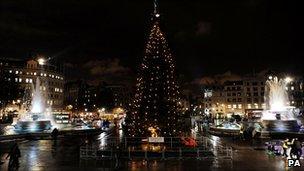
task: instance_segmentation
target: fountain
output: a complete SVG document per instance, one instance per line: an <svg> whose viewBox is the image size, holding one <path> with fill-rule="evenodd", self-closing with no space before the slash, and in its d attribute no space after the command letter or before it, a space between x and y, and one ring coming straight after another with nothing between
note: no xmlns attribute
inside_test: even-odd
<svg viewBox="0 0 304 171"><path fill-rule="evenodd" d="M49 109L48 111L45 106L45 100L41 92L40 87L40 81L38 77L36 80L36 85L32 84L32 95L30 111L24 113L20 115L19 119L15 125L14 126L16 130L24 132L37 132L46 130L50 130L52 127L51 121L53 120Z"/></svg>
<svg viewBox="0 0 304 171"><path fill-rule="evenodd" d="M273 78L273 79L266 81L265 97L267 104L266 103L266 108L268 108L263 111L261 120L265 131L274 132L298 132L299 130L299 126L297 122L295 108L289 105L288 95L286 89L287 81L280 79L280 80L276 77Z"/></svg>

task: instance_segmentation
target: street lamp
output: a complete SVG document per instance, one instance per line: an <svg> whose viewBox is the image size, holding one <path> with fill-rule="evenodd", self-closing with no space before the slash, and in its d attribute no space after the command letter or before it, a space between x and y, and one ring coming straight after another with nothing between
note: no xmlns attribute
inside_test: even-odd
<svg viewBox="0 0 304 171"><path fill-rule="evenodd" d="M46 61L43 57L41 57L37 59L38 64L41 65L45 65Z"/></svg>

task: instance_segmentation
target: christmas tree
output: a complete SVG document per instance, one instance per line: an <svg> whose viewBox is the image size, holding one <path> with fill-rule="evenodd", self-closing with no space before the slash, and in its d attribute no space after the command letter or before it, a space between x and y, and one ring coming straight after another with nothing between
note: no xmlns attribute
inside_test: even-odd
<svg viewBox="0 0 304 171"><path fill-rule="evenodd" d="M180 132L178 128L178 106L179 98L178 85L175 76L175 67L169 47L164 34L160 29L159 15L156 3L155 4L154 13L152 19L153 23L144 52L144 56L139 70L139 74L137 79L136 92L135 98L133 102L133 108L127 117L127 131L130 136L152 136L152 132L156 132L158 136L177 136Z"/></svg>

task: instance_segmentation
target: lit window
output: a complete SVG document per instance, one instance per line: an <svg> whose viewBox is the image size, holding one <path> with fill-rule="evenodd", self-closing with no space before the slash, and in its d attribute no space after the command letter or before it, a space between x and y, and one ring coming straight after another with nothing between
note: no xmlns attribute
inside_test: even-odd
<svg viewBox="0 0 304 171"><path fill-rule="evenodd" d="M235 104L233 104L233 108L237 108L237 105Z"/></svg>
<svg viewBox="0 0 304 171"><path fill-rule="evenodd" d="M291 90L294 90L294 86L291 86Z"/></svg>
<svg viewBox="0 0 304 171"><path fill-rule="evenodd" d="M20 71L15 71L15 74L18 74L19 72Z"/></svg>
<svg viewBox="0 0 304 171"><path fill-rule="evenodd" d="M22 82L22 78L19 78L19 82Z"/></svg>
<svg viewBox="0 0 304 171"><path fill-rule="evenodd" d="M251 104L247 104L248 109L251 109L252 108Z"/></svg>
<svg viewBox="0 0 304 171"><path fill-rule="evenodd" d="M12 73L12 70L9 70L9 73Z"/></svg>
<svg viewBox="0 0 304 171"><path fill-rule="evenodd" d="M242 108L242 104L238 104L238 108L241 109Z"/></svg>

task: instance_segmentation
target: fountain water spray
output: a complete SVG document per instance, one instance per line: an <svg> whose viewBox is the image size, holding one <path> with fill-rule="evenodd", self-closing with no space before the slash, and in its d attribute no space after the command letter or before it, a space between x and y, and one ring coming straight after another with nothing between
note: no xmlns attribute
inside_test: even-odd
<svg viewBox="0 0 304 171"><path fill-rule="evenodd" d="M267 105L267 106L262 113L262 117L261 119L266 131L275 132L298 132L299 128L299 125L295 116L296 115L295 108L290 106L289 105L288 95L286 89L287 83L289 83L285 80L280 79L280 80L276 77L273 78L273 79L266 81L266 84L265 91L266 89L265 98Z"/></svg>
<svg viewBox="0 0 304 171"><path fill-rule="evenodd" d="M294 115L292 111L294 109L288 105L289 103L288 95L286 89L287 83L285 80L274 77L273 79L266 81L266 84L265 91L266 89L265 98L267 104L267 108L263 112L262 120L277 120L279 114L281 120L294 120Z"/></svg>
<svg viewBox="0 0 304 171"><path fill-rule="evenodd" d="M35 87L33 83L32 86L32 96L30 112L28 112L21 114L20 118L16 125L15 126L16 129L23 131L31 131L29 132L36 131L47 130L51 129L53 121L50 110L47 110L45 104L45 99L41 91L41 86L39 78L38 79L37 77Z"/></svg>

